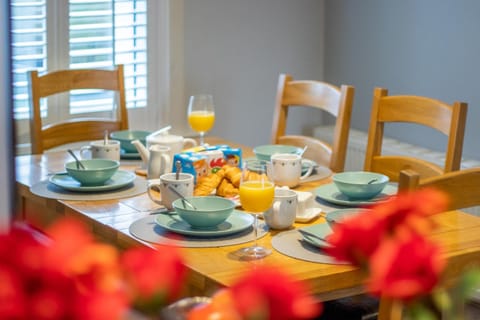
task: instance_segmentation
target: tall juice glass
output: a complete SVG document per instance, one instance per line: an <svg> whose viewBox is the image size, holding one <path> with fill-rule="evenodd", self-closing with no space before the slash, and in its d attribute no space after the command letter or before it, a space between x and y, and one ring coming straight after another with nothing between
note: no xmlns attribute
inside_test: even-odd
<svg viewBox="0 0 480 320"><path fill-rule="evenodd" d="M211 130L214 124L215 120L215 116L213 99L212 95L206 94L201 94L197 95L192 95L189 100L188 111L188 121L192 129L200 133L200 145L204 145L204 137L205 133Z"/></svg>
<svg viewBox="0 0 480 320"><path fill-rule="evenodd" d="M271 250L270 250L257 244L258 232L258 220L257 215L262 213L271 207L274 199L274 183L267 177L267 162L259 160L245 161L243 168L242 177L239 190L240 200L243 209L248 212L254 214L254 241L253 245L242 249L238 252L241 257L248 260L259 259L271 254Z"/></svg>

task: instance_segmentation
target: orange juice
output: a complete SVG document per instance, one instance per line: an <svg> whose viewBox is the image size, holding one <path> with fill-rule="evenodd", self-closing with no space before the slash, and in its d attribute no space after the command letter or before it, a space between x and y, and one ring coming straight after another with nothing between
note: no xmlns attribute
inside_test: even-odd
<svg viewBox="0 0 480 320"><path fill-rule="evenodd" d="M190 125L192 129L198 132L206 132L210 130L213 126L215 120L215 116L214 112L210 111L192 111L188 116L188 120Z"/></svg>
<svg viewBox="0 0 480 320"><path fill-rule="evenodd" d="M256 213L260 213L265 211L270 208L273 202L274 196L274 184L269 181L246 181L241 184L239 189L240 201L242 206L245 211Z"/></svg>

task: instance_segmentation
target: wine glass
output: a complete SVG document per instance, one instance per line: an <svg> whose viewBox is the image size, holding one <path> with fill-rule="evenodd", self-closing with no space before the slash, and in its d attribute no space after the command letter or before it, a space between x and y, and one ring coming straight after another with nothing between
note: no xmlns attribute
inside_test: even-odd
<svg viewBox="0 0 480 320"><path fill-rule="evenodd" d="M241 249L238 253L241 257L247 260L251 260L263 258L271 253L272 251L257 244L258 232L258 220L257 216L271 207L274 199L274 184L267 175L267 167L269 163L267 161L259 160L244 161L241 181L239 189L240 202L244 210L253 214L254 214L254 245Z"/></svg>
<svg viewBox="0 0 480 320"><path fill-rule="evenodd" d="M208 94L200 94L196 95L192 95L189 100L188 111L188 120L191 127L195 131L199 132L200 136L200 145L204 145L204 138L205 132L209 131L213 127L215 120L214 106L213 99L212 95Z"/></svg>

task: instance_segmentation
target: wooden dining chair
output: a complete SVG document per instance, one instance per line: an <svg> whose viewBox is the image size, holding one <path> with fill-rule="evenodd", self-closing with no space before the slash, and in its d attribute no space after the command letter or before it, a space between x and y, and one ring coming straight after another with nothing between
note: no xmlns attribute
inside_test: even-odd
<svg viewBox="0 0 480 320"><path fill-rule="evenodd" d="M421 180L419 174L413 170L402 170L400 173L398 187L400 192L415 190L421 188L435 188L444 191L449 197L449 203L448 210L454 210L467 208L480 205L480 167L473 167L475 168L464 169L443 174L438 176L427 178Z"/></svg>
<svg viewBox="0 0 480 320"><path fill-rule="evenodd" d="M450 199L447 210L458 210L480 205L480 167L473 168L458 170L435 176L422 179L419 173L411 169L401 170L399 175L398 186L399 192L408 192L422 188L434 188L442 191L446 193ZM380 301L379 313L378 320L402 320L402 307L401 303L383 297ZM457 273L461 273L461 267L456 265Z"/></svg>
<svg viewBox="0 0 480 320"><path fill-rule="evenodd" d="M451 105L438 100L426 97L407 95L388 95L387 89L375 87L374 91L364 166L364 170L382 173L390 177L391 181L398 181L400 171L404 169L412 169L419 173L421 178L430 177L460 169L467 112L467 104L462 102L455 102ZM411 157L395 155L382 155L382 147L385 123L401 123L399 122L417 124L432 128L446 135L449 141L446 148L445 161L443 168L420 157Z"/></svg>
<svg viewBox="0 0 480 320"><path fill-rule="evenodd" d="M288 74L280 74L278 83L273 121L271 141L274 144L280 144L293 145L301 147L308 146L304 157L312 160L320 164L324 164L330 168L333 172L340 172L344 170L346 156L352 109L354 98L354 86L343 85L339 88L333 85L324 82L309 80L293 80L292 76ZM288 110L294 107L308 107L320 110L334 116L336 120L332 144L325 142L313 137L302 135L287 135L286 133Z"/></svg>
<svg viewBox="0 0 480 320"><path fill-rule="evenodd" d="M91 69L76 69L55 71L39 76L37 71L29 71L30 109L30 133L32 149L32 154L41 154L47 149L72 142L94 140L103 138L105 130L109 132L128 129L128 115L126 106L124 82L124 70L123 65L117 65L114 70ZM50 96L79 89L98 89L111 91L115 93L116 99L115 118L72 118L61 122L43 125L41 114L41 100Z"/></svg>

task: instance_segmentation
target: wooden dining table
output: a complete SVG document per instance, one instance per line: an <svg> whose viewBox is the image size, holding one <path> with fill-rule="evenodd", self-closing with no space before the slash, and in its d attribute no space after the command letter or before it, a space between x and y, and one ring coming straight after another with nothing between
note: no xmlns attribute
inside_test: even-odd
<svg viewBox="0 0 480 320"><path fill-rule="evenodd" d="M128 230L132 223L152 213L159 206L148 198L146 193L131 197L113 200L96 200L93 194L91 200L80 201L49 199L35 195L29 190L32 185L46 179L54 172L63 171L63 165L71 157L65 152L50 152L40 155L24 155L16 157L16 176L17 218L27 220L37 227L42 229L61 217L72 216L82 219L97 237L120 248L127 248L134 245L153 245L134 237ZM270 230L267 235L258 240L259 244L272 249L272 254L263 259L251 261L241 260L233 253L246 244L203 248L182 248L190 275L185 292L186 296L209 295L219 288L231 285L241 273L249 268L264 264L273 265L283 269L298 279L306 281L313 293L323 300L327 300L350 296L364 292L363 282L364 276L358 268L348 265L318 263L301 260L285 255L272 248L271 239L281 231ZM469 266L480 263L480 218L460 211L450 211L434 215L433 218L438 225L432 237L444 246L449 264L445 275L450 278L462 273ZM211 145L224 144L242 149L243 158L254 156L252 148L219 138L211 137L206 140ZM323 184L331 182L331 176L321 180L303 183L294 190L311 191ZM141 165L141 161L121 160L121 169L133 171ZM325 223L325 219L321 216L307 223L294 223L296 228L317 223Z"/></svg>

